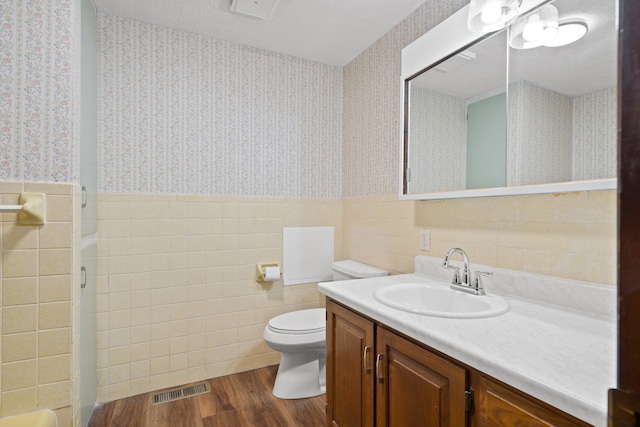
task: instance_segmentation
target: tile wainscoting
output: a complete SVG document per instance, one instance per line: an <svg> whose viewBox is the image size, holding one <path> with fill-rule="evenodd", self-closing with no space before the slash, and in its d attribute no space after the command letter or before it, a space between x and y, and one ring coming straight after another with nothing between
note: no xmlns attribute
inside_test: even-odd
<svg viewBox="0 0 640 427"><path fill-rule="evenodd" d="M17 204L21 192L43 192L46 196L47 223L42 226L25 226L17 224L17 213L2 213L0 245L2 258L1 290L2 330L0 416L9 416L45 408L55 410L60 426L71 426L74 415L71 403L79 401L79 367L77 355L79 350L79 301L80 295L79 282L80 246L80 187L72 184L56 184L0 181L0 204Z"/></svg>
<svg viewBox="0 0 640 427"><path fill-rule="evenodd" d="M235 196L159 195L120 194L99 194L98 247L98 401L106 401L154 390L278 363L280 354L269 349L261 335L268 319L281 313L298 309L320 307L324 304L315 284L283 286L282 282L260 283L255 281L256 262L282 262L282 227L335 226L335 257L340 259L342 216L341 199L240 197Z"/></svg>
<svg viewBox="0 0 640 427"><path fill-rule="evenodd" d="M612 285L616 283L617 238L616 191L600 191L433 201L399 201L396 195L343 198L343 256L372 264L390 271L401 273L413 272L414 255L443 256L451 247L462 247L469 254L471 262L502 268ZM419 251L419 234L421 229L431 230L431 252Z"/></svg>
<svg viewBox="0 0 640 427"><path fill-rule="evenodd" d="M606 284L615 285L616 257L616 191L589 192L439 201L401 201L394 195L338 199L176 195L100 194L99 199L98 333L99 401L106 401L185 383L279 363L279 356L263 342L262 331L269 318L287 311L324 305L315 284L284 287L279 281L267 286L254 281L256 262L282 262L282 228L293 226L335 226L335 259L353 259L397 273L413 272L414 255L443 256L450 247L464 247L473 263ZM431 252L419 251L419 229L431 230Z"/></svg>

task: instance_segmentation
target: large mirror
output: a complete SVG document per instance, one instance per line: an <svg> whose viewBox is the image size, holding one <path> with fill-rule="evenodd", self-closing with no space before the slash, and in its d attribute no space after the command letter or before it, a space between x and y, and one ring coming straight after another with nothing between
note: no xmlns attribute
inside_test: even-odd
<svg viewBox="0 0 640 427"><path fill-rule="evenodd" d="M536 13L540 4L552 4L558 11L560 23L579 22L587 25L588 33L581 39L566 46L517 49L510 46L512 27L490 35L473 34L466 29L466 7L403 50L403 121L401 179L401 199L431 199L605 189L615 188L617 157L617 51L616 0L555 0L530 4L529 14Z"/></svg>

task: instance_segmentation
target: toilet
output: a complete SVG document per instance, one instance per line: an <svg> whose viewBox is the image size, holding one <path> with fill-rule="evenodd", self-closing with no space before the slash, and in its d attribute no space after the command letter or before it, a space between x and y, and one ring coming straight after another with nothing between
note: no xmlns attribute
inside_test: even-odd
<svg viewBox="0 0 640 427"><path fill-rule="evenodd" d="M326 393L326 312L324 308L316 308L290 312L282 314L270 319L264 331L263 336L269 347L282 353L281 359L273 389L273 396L284 399L294 399L311 397ZM334 281L387 276L389 272L351 260L345 260L332 263L333 277Z"/></svg>

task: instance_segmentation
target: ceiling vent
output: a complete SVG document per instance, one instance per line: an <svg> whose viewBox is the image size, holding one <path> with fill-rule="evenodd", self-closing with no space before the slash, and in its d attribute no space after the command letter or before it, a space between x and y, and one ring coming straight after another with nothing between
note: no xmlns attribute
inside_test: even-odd
<svg viewBox="0 0 640 427"><path fill-rule="evenodd" d="M255 18L264 19L271 19L280 0L232 0L231 11Z"/></svg>
<svg viewBox="0 0 640 427"><path fill-rule="evenodd" d="M444 73L452 71L458 68L472 60L476 59L476 53L466 50L454 56L439 64L434 69Z"/></svg>

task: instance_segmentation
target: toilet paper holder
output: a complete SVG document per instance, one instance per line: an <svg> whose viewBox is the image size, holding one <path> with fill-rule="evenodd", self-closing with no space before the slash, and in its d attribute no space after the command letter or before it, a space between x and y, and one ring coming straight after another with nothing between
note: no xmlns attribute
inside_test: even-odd
<svg viewBox="0 0 640 427"><path fill-rule="evenodd" d="M272 282L280 279L282 275L282 270L278 263L258 263L256 271L256 280L259 282ZM273 276L273 267L277 268L277 278ZM266 270L269 266L269 272Z"/></svg>

